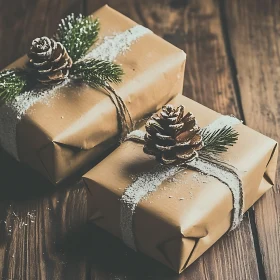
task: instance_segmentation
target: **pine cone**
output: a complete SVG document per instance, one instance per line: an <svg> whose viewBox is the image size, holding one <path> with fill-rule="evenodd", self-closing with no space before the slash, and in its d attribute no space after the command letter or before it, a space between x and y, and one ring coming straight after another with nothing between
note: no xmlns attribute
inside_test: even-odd
<svg viewBox="0 0 280 280"><path fill-rule="evenodd" d="M30 59L30 64L36 69L37 73L37 80L44 84L51 84L58 83L64 80L69 74L69 69L72 65L72 59L68 54L64 46L60 43L46 37L42 37L33 40L30 50L28 55Z"/></svg>
<svg viewBox="0 0 280 280"><path fill-rule="evenodd" d="M175 108L171 105L167 105L162 107L160 114L155 114L146 122L146 129L144 151L145 153L156 156L157 160L164 164L179 164L183 162L190 161L197 157L198 155L197 151L203 147L203 143L202 136L198 133L200 129L193 114L189 112L184 117L184 107L182 106Z"/></svg>

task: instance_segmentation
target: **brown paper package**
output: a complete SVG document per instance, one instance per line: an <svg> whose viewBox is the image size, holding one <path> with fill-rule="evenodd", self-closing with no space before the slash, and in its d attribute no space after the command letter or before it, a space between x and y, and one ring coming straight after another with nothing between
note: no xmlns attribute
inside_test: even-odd
<svg viewBox="0 0 280 280"><path fill-rule="evenodd" d="M232 204L232 195L228 187L216 179L190 170L184 170L169 180L164 181L157 190L139 203L134 214L134 233L138 250L143 253L163 263L179 273L191 264L221 237L230 227ZM130 185L135 177L143 172L147 172L157 164L153 157L143 153L143 144L127 141L83 177L88 189L88 200L90 219L98 226L121 238L120 219L120 199L126 187ZM240 135L237 143L223 154L223 159L235 167L239 171L243 186L245 201L244 211L252 206L265 192L273 186L275 177L278 152L277 143L273 140L241 124L234 126ZM192 112L196 117L200 126L204 127L219 117L219 114L183 96L178 96L170 103L176 105L184 104L186 111Z"/></svg>
<svg viewBox="0 0 280 280"><path fill-rule="evenodd" d="M49 105L38 103L32 106L17 125L17 140L18 152L20 161L26 163L40 172L55 184L98 158L111 146L117 143L117 119L116 110L109 97L103 92L85 86L67 87L61 89L59 96L52 98ZM118 94L123 98L134 121L141 119L146 115L155 111L182 91L185 60L185 53L152 33L143 36L136 42L132 44L130 50L123 55L119 55L115 62L122 65L125 74L122 83L114 87ZM93 14L94 18L99 18L101 27L99 38L123 32L136 25L133 21L107 6L105 6ZM8 67L22 67L28 60L24 57Z"/></svg>

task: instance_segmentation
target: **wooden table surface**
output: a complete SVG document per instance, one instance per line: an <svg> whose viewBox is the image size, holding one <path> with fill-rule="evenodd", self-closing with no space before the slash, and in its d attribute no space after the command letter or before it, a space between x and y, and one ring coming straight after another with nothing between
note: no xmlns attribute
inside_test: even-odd
<svg viewBox="0 0 280 280"><path fill-rule="evenodd" d="M54 189L43 179L28 169L21 166L1 151L0 160L1 173L0 184L0 279L27 280L47 279L52 280L81 280L85 279L102 280L163 279L198 280L202 279L235 280L280 280L280 197L278 184L264 195L246 215L240 228L222 238L198 260L179 276L160 264L142 255L134 253L108 234L86 223L87 211L85 191L82 187ZM264 0L114 0L0 0L0 69L27 52L31 40L38 36L53 34L60 19L71 12L88 14L107 3L185 51L188 56L184 86L185 95L213 109L226 114L232 113L244 120L247 125L277 140L280 139L280 9L280 1Z"/></svg>

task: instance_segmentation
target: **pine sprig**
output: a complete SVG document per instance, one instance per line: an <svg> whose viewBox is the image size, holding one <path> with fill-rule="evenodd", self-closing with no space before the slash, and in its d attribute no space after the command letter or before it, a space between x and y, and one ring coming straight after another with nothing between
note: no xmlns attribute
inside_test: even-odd
<svg viewBox="0 0 280 280"><path fill-rule="evenodd" d="M8 102L13 100L19 95L23 92L27 85L27 74L24 70L20 69L15 69L11 70L5 70L1 72L0 73L0 103L4 102Z"/></svg>
<svg viewBox="0 0 280 280"><path fill-rule="evenodd" d="M73 78L80 79L92 87L97 88L103 88L107 87L108 83L120 83L122 80L123 72L122 67L109 61L93 59L87 59L89 60L80 61L74 64L72 68L70 73Z"/></svg>
<svg viewBox="0 0 280 280"><path fill-rule="evenodd" d="M97 19L95 20L90 16L87 17L80 15L76 18L73 13L61 21L58 28L57 32L54 37L55 40L61 42L74 62L83 57L91 46L95 43L98 38L99 29L99 22Z"/></svg>
<svg viewBox="0 0 280 280"><path fill-rule="evenodd" d="M239 134L232 127L228 126L224 126L223 128L215 130L215 131L208 130L207 127L201 130L201 134L203 138L204 143L204 147L201 151L214 154L218 154L227 151L229 146L232 146L237 142Z"/></svg>
<svg viewBox="0 0 280 280"><path fill-rule="evenodd" d="M72 13L60 22L57 32L54 36L55 40L60 42L66 49L73 62L70 72L69 78L73 79L77 79L95 88L104 88L114 93L114 89L110 86L110 83L120 83L124 74L121 66L105 60L89 59L85 59L84 56L89 49L98 39L99 27L99 21L92 18L91 16L87 17L80 15L76 17ZM39 83L36 71L27 64L25 69L17 69L0 72L0 102L12 101L21 93Z"/></svg>

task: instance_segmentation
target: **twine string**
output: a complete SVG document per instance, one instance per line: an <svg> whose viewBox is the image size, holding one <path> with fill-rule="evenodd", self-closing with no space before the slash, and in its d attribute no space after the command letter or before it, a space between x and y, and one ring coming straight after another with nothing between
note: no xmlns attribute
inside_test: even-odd
<svg viewBox="0 0 280 280"><path fill-rule="evenodd" d="M121 96L119 96L113 87L111 87L107 82L105 88L116 108L117 114L118 124L118 128L120 132L120 137L122 142L125 139L126 135L133 131L134 127L134 124L130 113L126 105Z"/></svg>

